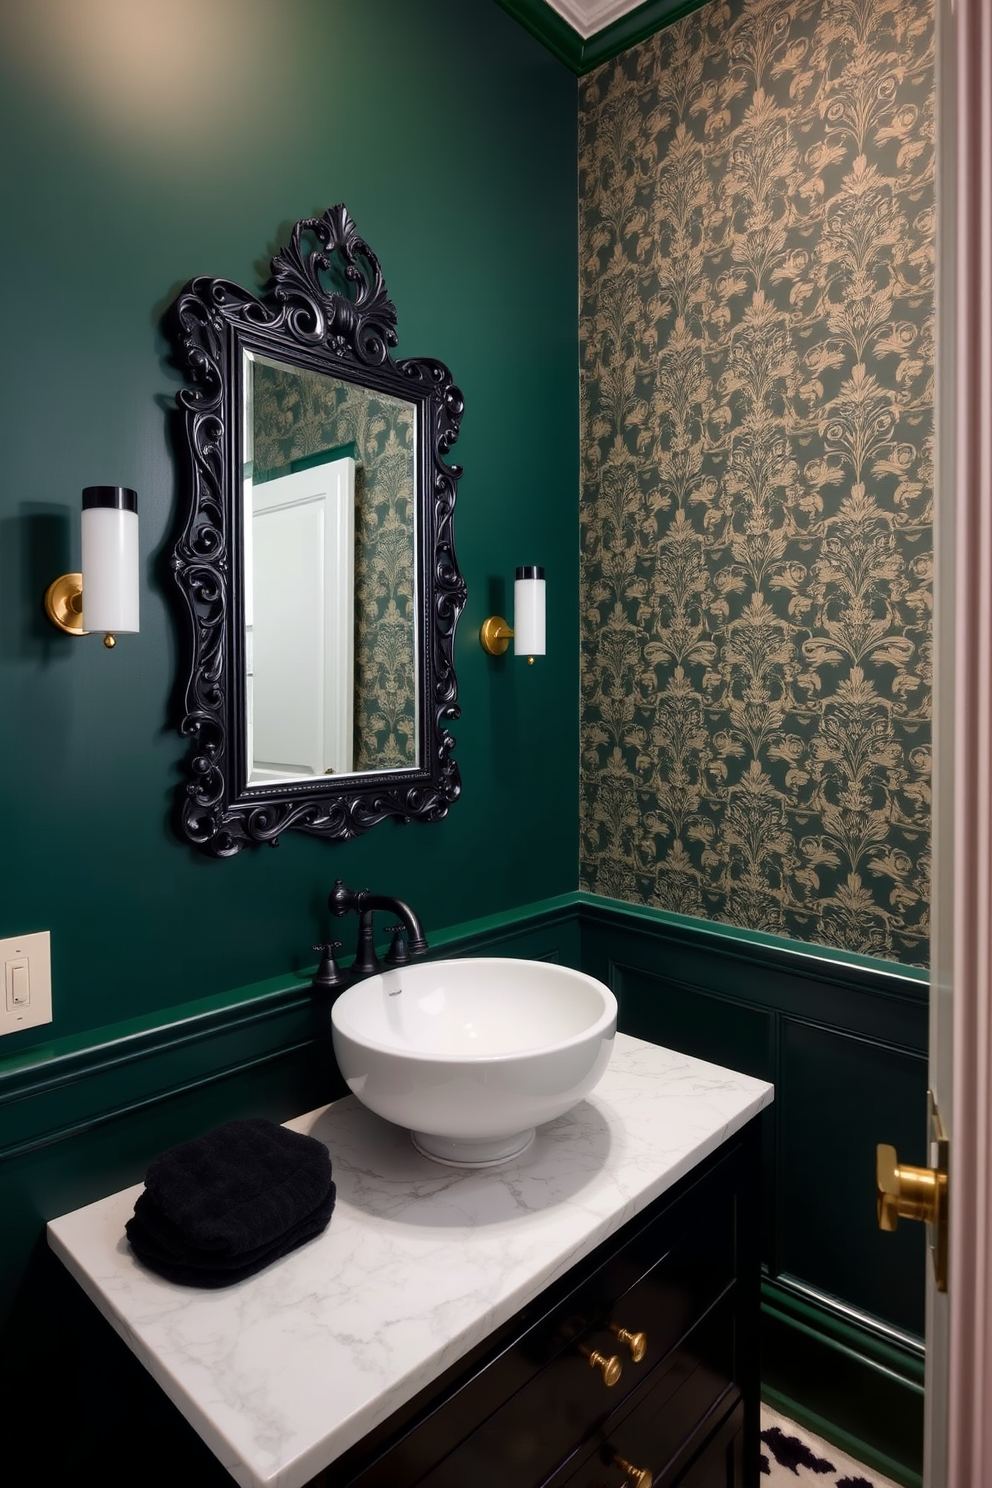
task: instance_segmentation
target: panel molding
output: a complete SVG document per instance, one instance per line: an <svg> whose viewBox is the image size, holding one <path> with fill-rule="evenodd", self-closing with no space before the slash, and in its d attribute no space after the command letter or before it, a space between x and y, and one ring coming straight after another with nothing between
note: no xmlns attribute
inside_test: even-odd
<svg viewBox="0 0 992 1488"><path fill-rule="evenodd" d="M926 1052L927 976L921 971L696 920L579 891L444 929L430 936L433 955L511 954L544 957L557 954L564 963L586 966L599 933L621 933L615 963L729 1001L787 1010L793 1018L867 1037L901 1051ZM148 1017L114 1025L0 1059L0 1154L69 1126L38 1119L39 1104L55 1092L79 1109L119 1113L128 1096L104 1084L132 1074L143 1097L158 1089L166 1093L201 1084L202 1074L190 1076L187 1061L196 1060L202 1072L219 1078L247 1062L284 1057L327 1032L314 1015L308 968L298 974L253 985L169 1011L167 1022ZM887 1037L865 1010L864 993L883 1010L889 1003L910 1013L910 1023L900 1016L895 1038L889 1009ZM672 952L681 952L694 975L681 976L672 964ZM84 1095L84 1091L107 1087L110 1098ZM787 985L768 974L784 974ZM829 1002L817 995L825 988ZM639 945L645 954L630 954Z"/></svg>
<svg viewBox="0 0 992 1488"><path fill-rule="evenodd" d="M310 996L296 985L243 1004L193 1013L178 1021L136 1032L103 1031L99 1042L91 1047L55 1052L0 1071L0 1161L22 1155L98 1125L253 1068L260 1068L311 1048L316 1035Z"/></svg>
<svg viewBox="0 0 992 1488"><path fill-rule="evenodd" d="M330 1002L315 999L310 987L313 966L293 976L235 990L223 996L172 1010L169 1021L135 1020L96 1030L85 1039L58 1041L0 1062L0 1164L126 1115L243 1074L311 1055L317 1045L326 1047L329 1073L325 1101L344 1093L330 1055ZM433 956L499 954L577 962L579 909L570 895L439 932L430 938Z"/></svg>
<svg viewBox="0 0 992 1488"><path fill-rule="evenodd" d="M637 906L581 891L575 896L582 909L583 924L622 925L627 934L641 933L663 938L665 945L682 945L696 953L765 970L774 969L794 974L806 982L821 983L917 1005L928 1002L929 973L920 968L868 958L858 954L676 914L646 906Z"/></svg>

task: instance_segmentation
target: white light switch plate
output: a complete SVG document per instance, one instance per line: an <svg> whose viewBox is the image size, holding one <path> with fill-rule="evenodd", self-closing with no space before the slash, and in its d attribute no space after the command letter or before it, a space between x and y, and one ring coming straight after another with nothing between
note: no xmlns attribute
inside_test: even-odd
<svg viewBox="0 0 992 1488"><path fill-rule="evenodd" d="M52 1004L50 958L50 933L45 931L0 940L0 968L2 975L0 986L0 1036L52 1022Z"/></svg>

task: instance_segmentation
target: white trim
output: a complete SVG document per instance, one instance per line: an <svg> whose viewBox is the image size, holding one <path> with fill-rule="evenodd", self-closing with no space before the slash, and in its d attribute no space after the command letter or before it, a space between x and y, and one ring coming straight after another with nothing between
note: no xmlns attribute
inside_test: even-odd
<svg viewBox="0 0 992 1488"><path fill-rule="evenodd" d="M940 0L939 141L942 173L938 178L939 246L938 498L937 673L947 656L935 718L937 726L935 837L937 847L931 1072L950 1137L950 1264L946 1314L932 1295L928 1315L927 1488L977 1488L988 1481L992 1450L992 1212L992 772L989 761L992 738L992 8L987 0ZM946 1053L948 1025L953 1026L953 1063L949 1068ZM951 841L951 873L945 870Z"/></svg>
<svg viewBox="0 0 992 1488"><path fill-rule="evenodd" d="M643 0L546 0L547 4L553 9L586 41L620 17L637 8Z"/></svg>

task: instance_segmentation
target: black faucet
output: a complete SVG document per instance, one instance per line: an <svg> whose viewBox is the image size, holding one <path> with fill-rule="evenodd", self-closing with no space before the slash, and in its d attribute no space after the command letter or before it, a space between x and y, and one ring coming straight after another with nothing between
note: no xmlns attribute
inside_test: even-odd
<svg viewBox="0 0 992 1488"><path fill-rule="evenodd" d="M351 972L357 976L371 975L381 970L383 965L391 966L402 965L411 957L423 954L429 949L420 920L411 908L401 900L387 895L373 894L367 890L353 891L339 879L335 883L328 899L328 906L332 914L341 918L352 910L359 914L359 933L357 949ZM375 910L387 911L397 916L402 923L391 928L394 940L382 963L375 952L373 918Z"/></svg>

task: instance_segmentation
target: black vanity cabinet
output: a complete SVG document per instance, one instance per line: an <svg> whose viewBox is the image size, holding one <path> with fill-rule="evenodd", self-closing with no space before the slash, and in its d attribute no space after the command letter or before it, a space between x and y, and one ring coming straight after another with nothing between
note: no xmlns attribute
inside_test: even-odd
<svg viewBox="0 0 992 1488"><path fill-rule="evenodd" d="M758 1488L759 1122L755 1119L437 1381L312 1481L311 1488L623 1488Z"/></svg>

